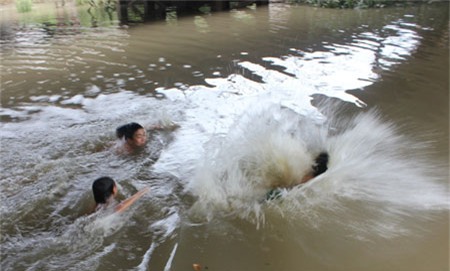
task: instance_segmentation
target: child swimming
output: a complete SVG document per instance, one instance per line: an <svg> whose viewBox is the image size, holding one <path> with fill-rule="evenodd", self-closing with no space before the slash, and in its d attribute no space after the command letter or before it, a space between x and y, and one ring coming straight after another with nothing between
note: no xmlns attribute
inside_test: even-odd
<svg viewBox="0 0 450 271"><path fill-rule="evenodd" d="M142 148L146 144L147 140L147 135L146 131L143 126L137 123L133 122L129 123L121 126L116 129L116 134L117 138L124 140L124 146L127 151L131 151L138 148Z"/></svg>
<svg viewBox="0 0 450 271"><path fill-rule="evenodd" d="M265 198L267 201L275 199L281 197L282 192L281 188L292 188L295 186L303 184L323 173L328 169L327 165L329 160L329 154L326 152L322 152L315 158L315 162L312 167L312 171L307 174L300 179L296 182L289 186L281 187L280 186L272 188L266 195Z"/></svg>
<svg viewBox="0 0 450 271"><path fill-rule="evenodd" d="M312 172L306 175L300 180L293 185L297 185L308 182L308 181L317 176L323 173L328 169L327 165L328 163L329 157L328 153L324 152L322 152L315 158L315 163L312 167Z"/></svg>
<svg viewBox="0 0 450 271"><path fill-rule="evenodd" d="M164 121L160 120L158 123L145 128L140 124L135 122L131 122L127 124L120 126L116 129L116 135L119 140L121 140L121 144L115 146L120 154L121 152L132 153L141 149L145 147L148 138L147 135L147 130L151 131L158 130L172 131L178 128L179 125L171 121Z"/></svg>
<svg viewBox="0 0 450 271"><path fill-rule="evenodd" d="M108 177L102 177L95 180L92 186L95 202L96 202L95 211L105 208L112 204L114 201L114 197L118 194L118 190L116 184L112 178ZM113 208L115 212L122 212L132 205L135 201L142 197L145 193L149 191L149 187L146 187L136 193L132 196L126 199Z"/></svg>

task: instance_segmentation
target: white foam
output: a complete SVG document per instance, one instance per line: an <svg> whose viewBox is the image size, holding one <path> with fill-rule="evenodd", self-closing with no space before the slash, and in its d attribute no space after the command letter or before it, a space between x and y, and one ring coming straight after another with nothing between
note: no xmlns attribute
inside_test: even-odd
<svg viewBox="0 0 450 271"><path fill-rule="evenodd" d="M174 247L166 264L164 268L164 271L170 271L171 269L172 264L173 260L174 257L178 246L178 242Z"/></svg>
<svg viewBox="0 0 450 271"><path fill-rule="evenodd" d="M353 229L353 234L367 238L375 233L387 238L407 233L409 229L403 221L409 218L412 213L449 209L448 193L444 184L439 182L445 174L430 161L426 160L423 146L399 134L392 123L385 122L373 111L358 114L350 118L336 117L336 112L328 107L327 121L321 124L313 119L296 114L292 111L278 107L270 107L265 110L246 113L232 128L228 134L211 140L205 147L204 161L196 170L187 187L198 199L191 210L192 218L210 220L217 216L232 214L259 224L264 221L267 214L276 214L291 223L314 227L331 223L344 229ZM330 160L326 172L308 183L287 191L282 200L265 203L265 194L274 186L287 185L307 174L311 167L315 156L322 150L329 152ZM371 224L363 228L359 227L362 219L371 220ZM428 219L426 214L421 218ZM336 216L342 218L335 221Z"/></svg>
<svg viewBox="0 0 450 271"><path fill-rule="evenodd" d="M149 248L145 253L141 262L137 268L137 270L142 271L146 271L147 269L147 267L151 259L151 257L154 251L158 245L156 242L152 242L150 247Z"/></svg>
<svg viewBox="0 0 450 271"><path fill-rule="evenodd" d="M83 100L84 100L84 96L80 94L76 95L69 99L67 99L63 101L61 101L61 104L82 104Z"/></svg>

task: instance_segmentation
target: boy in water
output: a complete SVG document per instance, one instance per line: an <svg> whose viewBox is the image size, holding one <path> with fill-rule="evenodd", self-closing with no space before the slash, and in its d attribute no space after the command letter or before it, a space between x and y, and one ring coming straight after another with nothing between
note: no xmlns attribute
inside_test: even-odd
<svg viewBox="0 0 450 271"><path fill-rule="evenodd" d="M319 175L325 172L328 168L327 166L329 157L328 153L324 152L322 152L315 158L315 163L312 167L313 171L305 176L298 182L293 185L296 185L301 184L306 182Z"/></svg>
<svg viewBox="0 0 450 271"><path fill-rule="evenodd" d="M133 122L129 123L121 126L116 129L116 136L120 139L124 139L125 143L125 148L127 151L131 151L135 149L143 147L146 144L147 140L147 134L144 128L144 127L137 123Z"/></svg>
<svg viewBox="0 0 450 271"><path fill-rule="evenodd" d="M328 169L327 165L328 163L329 157L328 153L324 152L322 152L315 158L315 163L312 167L312 171L288 187L284 187L287 188L291 188L298 185L305 183L323 173ZM276 199L280 197L281 197L281 192L282 194L280 187L276 187L276 188L270 190L265 196L267 201L270 200Z"/></svg>
<svg viewBox="0 0 450 271"><path fill-rule="evenodd" d="M95 211L106 207L114 201L114 197L117 195L118 191L117 187L113 179L109 177L102 177L95 180L92 186L95 202L96 202ZM139 191L129 198L123 201L114 208L115 212L122 212L132 205L132 204L146 193L150 189L147 187Z"/></svg>

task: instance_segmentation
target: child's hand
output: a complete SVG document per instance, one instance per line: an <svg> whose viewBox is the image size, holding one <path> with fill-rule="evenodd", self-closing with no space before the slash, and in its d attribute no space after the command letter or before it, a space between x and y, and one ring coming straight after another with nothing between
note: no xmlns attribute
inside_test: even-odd
<svg viewBox="0 0 450 271"><path fill-rule="evenodd" d="M159 130L163 129L163 126L159 124L153 124L155 125L151 125L149 128L149 130Z"/></svg>
<svg viewBox="0 0 450 271"><path fill-rule="evenodd" d="M158 129L163 130L161 129L169 130L173 130L180 127L178 124L169 119L162 119L157 122L159 123L155 125L156 129Z"/></svg>

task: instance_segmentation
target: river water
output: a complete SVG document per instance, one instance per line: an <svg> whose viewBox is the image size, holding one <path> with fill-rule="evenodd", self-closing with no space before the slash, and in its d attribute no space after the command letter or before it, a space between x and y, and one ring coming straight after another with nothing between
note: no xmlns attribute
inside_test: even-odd
<svg viewBox="0 0 450 271"><path fill-rule="evenodd" d="M449 2L361 10L335 10L275 3L236 10L183 16L172 13L165 20L121 25L116 14L81 6L69 1L64 7L36 3L31 13L18 14L13 6L1 6L1 201L1 270L191 270L195 262L205 270L448 270L449 266L449 61ZM88 214L93 204L91 186L94 179L106 175L116 179L122 199L149 185L151 191L123 214ZM134 120L147 126L159 123L166 129L149 132L149 142L144 150L128 155L114 152L115 127ZM273 184L286 184L306 173L319 151L328 151L330 158L327 171L304 185L281 190L281 198L267 201L264 195Z"/></svg>

